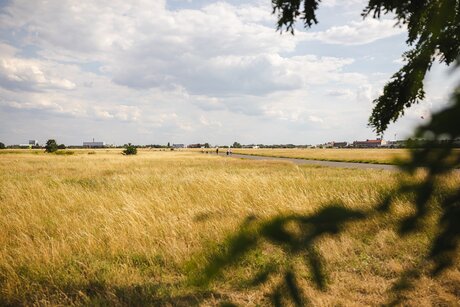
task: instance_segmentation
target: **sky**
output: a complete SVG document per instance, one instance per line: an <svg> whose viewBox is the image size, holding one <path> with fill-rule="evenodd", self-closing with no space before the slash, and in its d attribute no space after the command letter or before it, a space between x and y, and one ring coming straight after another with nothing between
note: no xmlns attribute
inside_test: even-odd
<svg viewBox="0 0 460 307"><path fill-rule="evenodd" d="M49 138L68 145L78 145L93 139L111 144L210 143L214 145L263 143L268 144L317 144L329 141L350 141L376 138L375 134L367 124L372 108L372 101L379 96L385 83L403 64L401 54L408 50L406 28L396 27L391 15L379 20L360 17L366 2L361 0L323 0L318 11L319 24L306 31L299 22L295 34L276 32L276 16L272 14L271 0L238 1L174 0L30 1L0 0L0 141L8 145L24 143L34 138L42 144ZM430 114L446 104L453 81L448 69L436 64L425 80L427 95L425 101L408 110L403 118L389 127L383 138L390 139L408 137L416 126L428 120Z"/></svg>

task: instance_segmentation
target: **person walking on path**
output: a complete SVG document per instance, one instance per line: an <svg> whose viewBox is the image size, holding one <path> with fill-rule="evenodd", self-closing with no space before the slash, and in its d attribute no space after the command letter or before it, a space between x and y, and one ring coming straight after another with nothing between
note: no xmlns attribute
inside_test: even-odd
<svg viewBox="0 0 460 307"><path fill-rule="evenodd" d="M216 147L216 152L217 156L219 153L219 149L220 148Z"/></svg>

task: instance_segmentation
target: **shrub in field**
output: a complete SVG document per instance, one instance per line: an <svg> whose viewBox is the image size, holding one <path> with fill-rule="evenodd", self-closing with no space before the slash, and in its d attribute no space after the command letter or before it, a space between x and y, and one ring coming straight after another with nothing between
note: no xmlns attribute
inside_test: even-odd
<svg viewBox="0 0 460 307"><path fill-rule="evenodd" d="M58 149L66 149L66 146L64 144L60 144L59 146L58 144Z"/></svg>
<svg viewBox="0 0 460 307"><path fill-rule="evenodd" d="M126 148L123 152L123 155L136 155L137 153L137 148L129 143Z"/></svg>
<svg viewBox="0 0 460 307"><path fill-rule="evenodd" d="M50 139L46 142L45 151L45 152L52 153L57 151L58 150L58 146L55 140L54 139Z"/></svg>

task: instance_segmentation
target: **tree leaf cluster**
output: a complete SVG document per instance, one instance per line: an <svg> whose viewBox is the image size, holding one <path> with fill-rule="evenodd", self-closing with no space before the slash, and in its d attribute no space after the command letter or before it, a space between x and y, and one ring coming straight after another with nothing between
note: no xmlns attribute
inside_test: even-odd
<svg viewBox="0 0 460 307"><path fill-rule="evenodd" d="M57 151L58 150L58 146L57 142L53 139L48 139L45 146L45 152L49 153L53 153Z"/></svg>
<svg viewBox="0 0 460 307"><path fill-rule="evenodd" d="M379 18L384 15L392 12L395 16L396 26L406 26L408 33L407 44L413 48L403 54L404 66L392 76L390 80L384 87L382 95L374 100L374 107L368 124L379 134L383 134L390 123L394 122L404 114L405 109L422 101L425 97L423 81L427 73L436 59L449 65L459 58L460 52L460 0L422 0L416 1L400 0L370 0L362 13L363 18ZM282 32L284 30L294 33L295 22L299 19L303 20L305 28L309 28L318 21L315 13L321 1L317 0L272 0L273 13L278 15L277 29Z"/></svg>
<svg viewBox="0 0 460 307"><path fill-rule="evenodd" d="M125 150L121 153L124 155L136 155L137 153L137 149L133 144L132 146L130 142L125 148Z"/></svg>

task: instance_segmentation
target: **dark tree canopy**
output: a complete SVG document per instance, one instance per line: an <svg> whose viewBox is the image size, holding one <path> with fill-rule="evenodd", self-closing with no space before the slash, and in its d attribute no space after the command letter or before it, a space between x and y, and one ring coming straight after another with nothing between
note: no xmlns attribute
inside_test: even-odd
<svg viewBox="0 0 460 307"><path fill-rule="evenodd" d="M58 149L58 145L54 139L50 139L46 142L45 151L49 153L56 152Z"/></svg>
<svg viewBox="0 0 460 307"><path fill-rule="evenodd" d="M124 155L136 155L137 153L137 149L133 144L132 146L130 142L126 147L125 145L126 149L121 153Z"/></svg>
<svg viewBox="0 0 460 307"><path fill-rule="evenodd" d="M423 86L423 81L432 64L436 59L448 65L454 62L460 56L460 0L420 0L416 1L404 0L370 0L362 13L362 17L380 18L382 14L393 13L398 25L407 26L408 34L407 44L413 48L402 55L406 64L392 76L390 81L385 85L382 96L374 100L375 105L369 120L369 124L377 133L382 134L391 122L395 122L400 116L404 115L404 110L424 99L425 94ZM294 26L297 19L303 20L305 27L309 28L314 24L318 23L315 13L321 0L272 0L273 10L278 16L277 28L281 31L286 30L294 34Z"/></svg>
<svg viewBox="0 0 460 307"><path fill-rule="evenodd" d="M240 148L243 146L238 142L234 142L232 146L234 148Z"/></svg>

